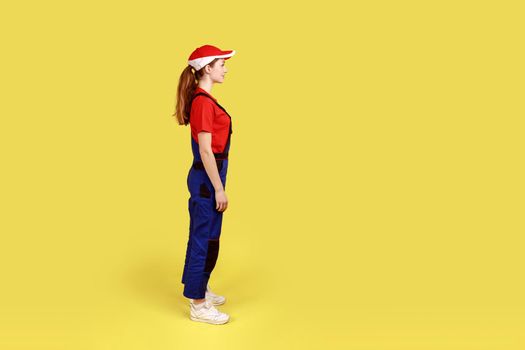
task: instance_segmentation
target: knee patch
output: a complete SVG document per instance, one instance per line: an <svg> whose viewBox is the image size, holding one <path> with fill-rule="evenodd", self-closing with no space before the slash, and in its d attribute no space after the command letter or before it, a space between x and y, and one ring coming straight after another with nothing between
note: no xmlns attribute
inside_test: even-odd
<svg viewBox="0 0 525 350"><path fill-rule="evenodd" d="M218 257L219 247L219 238L215 238L217 239L209 239L208 242L207 256L206 257L205 267L204 271L207 272L212 272L215 266Z"/></svg>

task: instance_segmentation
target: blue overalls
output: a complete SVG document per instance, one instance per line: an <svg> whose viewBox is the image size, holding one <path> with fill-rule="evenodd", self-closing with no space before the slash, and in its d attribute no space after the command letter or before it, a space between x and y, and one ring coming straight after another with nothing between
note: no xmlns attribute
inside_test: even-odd
<svg viewBox="0 0 525 350"><path fill-rule="evenodd" d="M187 177L187 184L190 195L188 202L188 207L190 218L189 236L182 279L184 286L183 296L194 299L204 299L208 281L217 261L218 255L223 213L216 209L215 190L207 174L200 156L198 143L191 136L191 143L194 160ZM231 116L215 100L214 103L230 117L230 125L228 139L222 153L214 153L220 178L224 188L226 187L226 178L228 166L228 155L232 130ZM193 98L199 95L209 96L201 92L196 94Z"/></svg>

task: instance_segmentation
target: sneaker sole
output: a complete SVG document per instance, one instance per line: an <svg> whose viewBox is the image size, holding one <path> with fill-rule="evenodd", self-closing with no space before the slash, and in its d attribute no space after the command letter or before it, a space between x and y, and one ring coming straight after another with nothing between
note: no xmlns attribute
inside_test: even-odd
<svg viewBox="0 0 525 350"><path fill-rule="evenodd" d="M190 315L190 319L194 321L202 322L206 323L215 324L224 324L228 322L229 320L229 318L223 321L215 321L203 319L197 318Z"/></svg>

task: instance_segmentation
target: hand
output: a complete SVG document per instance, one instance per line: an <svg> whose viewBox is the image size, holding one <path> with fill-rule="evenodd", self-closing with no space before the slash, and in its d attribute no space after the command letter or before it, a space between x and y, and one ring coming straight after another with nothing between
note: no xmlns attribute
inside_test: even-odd
<svg viewBox="0 0 525 350"><path fill-rule="evenodd" d="M215 191L216 207L217 210L221 212L224 212L227 208L228 204L228 200L225 192L222 188L221 190Z"/></svg>

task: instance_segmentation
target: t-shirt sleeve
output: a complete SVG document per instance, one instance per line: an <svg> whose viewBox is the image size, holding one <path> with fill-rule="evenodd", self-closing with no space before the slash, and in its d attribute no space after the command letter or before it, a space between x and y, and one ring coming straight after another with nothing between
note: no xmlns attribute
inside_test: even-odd
<svg viewBox="0 0 525 350"><path fill-rule="evenodd" d="M211 133L213 129L214 113L214 107L209 100L208 102L206 96L201 98L197 98L192 105L190 116L190 122L192 126L197 134L202 131L207 131Z"/></svg>

